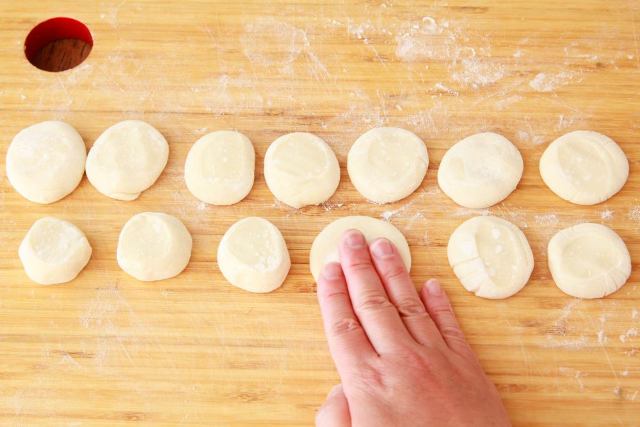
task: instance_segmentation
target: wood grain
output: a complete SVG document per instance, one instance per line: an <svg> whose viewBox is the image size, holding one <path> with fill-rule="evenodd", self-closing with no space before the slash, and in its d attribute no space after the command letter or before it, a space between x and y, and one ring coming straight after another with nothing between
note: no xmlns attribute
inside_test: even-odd
<svg viewBox="0 0 640 427"><path fill-rule="evenodd" d="M0 424L9 425L309 425L330 387L339 381L325 343L308 263L309 247L318 230L335 218L356 213L387 218L407 236L414 260L412 275L417 284L432 276L442 279L469 339L501 394L516 426L631 426L640 424L640 295L639 100L638 1L409 1L315 2L303 0L261 2L145 1L42 1L0 2L0 151L3 156L12 137L23 127L42 120L63 119L77 128L89 147L104 128L122 119L137 118L150 122L166 136L171 146L169 164L157 183L135 202L125 203L103 197L84 179L75 193L50 206L29 204L12 190L0 165ZM522 292L505 301L486 301L467 294L453 276L446 259L447 237L460 222L480 212L459 208L439 191L434 177L444 150L466 135L489 130L501 133L517 144L525 159L525 174L515 194L487 211L521 226L533 247L536 264L532 279ZM576 129L595 129L617 140L631 160L629 183L613 199L594 207L574 206L557 198L543 184L536 168L544 146L561 134ZM606 223L620 234L630 248L634 270L630 282L613 296L597 301L580 301L562 294L551 281L544 253L549 237L560 228L584 221ZM385 206L371 205L356 193L346 174L346 154L353 141L366 130L377 125L402 126L425 139L433 163L421 188L405 201ZM273 200L260 173L266 146L280 134L308 130L324 138L335 150L343 171L338 191L326 205L293 210ZM232 207L205 206L194 199L183 184L183 166L189 146L201 135L217 129L239 129L253 140L257 154L257 180L247 199ZM267 217L283 231L294 264L285 285L270 295L252 295L226 284L216 266L214 253L228 225L249 214ZM115 251L118 232L130 215L147 210L168 212L181 218L195 237L192 260L185 272L175 279L154 283L136 282L117 267ZM72 221L85 231L95 251L89 265L73 283L43 288L28 282L17 257L17 245L33 221L48 214ZM41 20L60 15L79 19L90 27L95 42L89 57L78 67L58 74L37 70L23 56L23 41L29 30Z"/></svg>

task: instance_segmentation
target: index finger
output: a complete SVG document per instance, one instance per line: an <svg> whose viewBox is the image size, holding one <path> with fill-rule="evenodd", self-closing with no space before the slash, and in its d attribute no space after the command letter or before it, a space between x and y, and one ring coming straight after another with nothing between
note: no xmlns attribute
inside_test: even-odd
<svg viewBox="0 0 640 427"><path fill-rule="evenodd" d="M318 281L317 293L321 310L325 332L331 353L341 377L347 372L353 372L353 368L362 365L363 361L370 357L377 356L353 310L341 266L337 263L330 263L325 266Z"/></svg>
<svg viewBox="0 0 640 427"><path fill-rule="evenodd" d="M339 248L342 268L345 276L349 293L355 312L372 344L376 351L381 354L395 351L401 346L409 345L414 341L401 319L394 305L390 302L376 270L373 265L366 240L363 234L357 230L349 230L344 234Z"/></svg>

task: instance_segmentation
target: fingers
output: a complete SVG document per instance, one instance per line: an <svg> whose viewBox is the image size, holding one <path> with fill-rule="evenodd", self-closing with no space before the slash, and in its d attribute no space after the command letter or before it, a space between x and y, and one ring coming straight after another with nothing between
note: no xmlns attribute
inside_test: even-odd
<svg viewBox="0 0 640 427"><path fill-rule="evenodd" d="M362 233L356 230L349 230L344 234L339 248L342 268L346 279L349 293L354 310L375 350L380 354L392 351L400 346L410 343L412 339L395 308L389 300L378 275L372 263L367 243Z"/></svg>
<svg viewBox="0 0 640 427"><path fill-rule="evenodd" d="M437 280L433 279L427 281L421 292L421 298L425 305L430 316L433 320L438 328L442 336L450 349L462 355L468 355L473 353L467 342L454 314L448 298Z"/></svg>
<svg viewBox="0 0 640 427"><path fill-rule="evenodd" d="M331 353L340 374L353 370L354 367L359 366L369 357L374 357L376 354L353 310L341 266L337 263L330 263L325 266L319 279L317 292L322 315L325 332Z"/></svg>
<svg viewBox="0 0 640 427"><path fill-rule="evenodd" d="M316 427L351 427L351 420L347 400L344 394L341 383L333 387L329 393L325 402L321 407L316 415Z"/></svg>
<svg viewBox="0 0 640 427"><path fill-rule="evenodd" d="M403 261L396 247L386 239L377 239L370 247L373 263L379 275L390 300L396 308L401 318L409 332L417 342L426 346L436 347L445 345L443 340L437 328L428 314L407 271Z"/></svg>

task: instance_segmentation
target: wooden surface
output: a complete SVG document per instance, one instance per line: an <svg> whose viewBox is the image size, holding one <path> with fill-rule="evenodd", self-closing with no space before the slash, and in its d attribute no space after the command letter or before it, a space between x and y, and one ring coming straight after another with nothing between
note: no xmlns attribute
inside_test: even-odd
<svg viewBox="0 0 640 427"><path fill-rule="evenodd" d="M13 192L0 165L0 423L4 425L310 425L329 388L339 381L326 347L308 263L310 244L322 227L337 217L355 214L387 218L408 237L414 261L412 275L417 283L435 275L443 281L468 337L501 394L515 425L578 426L640 426L640 258L639 33L640 1L439 1L421 4L412 1L219 3L200 1L1 1L0 6L0 149L3 159L9 142L20 129L38 121L61 118L77 128L89 147L103 129L120 120L134 118L148 120L168 138L171 150L168 166L156 184L133 203L104 198L84 178L79 188L66 199L49 206L33 205ZM446 244L451 231L466 218L485 212L508 219L523 229L533 248L536 264L531 281L519 294L504 301L487 301L468 294L454 278L446 260ZM597 129L618 141L630 159L630 179L620 193L606 203L591 207L578 207L558 199L544 186L536 167L545 145L561 134L576 129ZM619 292L603 300L583 301L565 296L551 281L544 249L552 233L584 220L608 224L622 236L631 251L634 269L630 282ZM439 192L435 172L446 149L466 135L489 130L500 132L516 144L525 158L525 174L516 192L501 204L481 212L460 208ZM346 174L346 154L353 141L364 131L378 125L402 126L425 139L432 162L424 183L414 195L394 205L375 206L356 193ZM279 134L310 130L325 139L335 150L343 171L338 191L326 205L295 211L275 201L265 185L261 169L266 148ZM239 129L253 140L257 154L256 184L247 199L232 207L205 206L190 195L183 182L183 166L189 146L201 135L217 129ZM226 284L214 263L217 244L228 225L247 215L261 215L273 221L285 235L293 263L288 280L275 293L254 296ZM192 261L178 278L154 283L137 282L119 269L114 256L119 229L132 214L148 210L166 212L181 217L195 238ZM19 242L33 221L46 214L73 221L86 232L95 252L79 279L63 286L41 287L28 282L17 256ZM61 14L84 21L92 31L95 45L86 61L72 70L53 74L36 69L23 57L23 39L36 22Z"/></svg>

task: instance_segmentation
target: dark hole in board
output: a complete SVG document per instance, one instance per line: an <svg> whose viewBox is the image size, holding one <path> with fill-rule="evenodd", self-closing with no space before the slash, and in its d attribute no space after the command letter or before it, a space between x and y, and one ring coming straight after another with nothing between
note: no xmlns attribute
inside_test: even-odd
<svg viewBox="0 0 640 427"><path fill-rule="evenodd" d="M63 17L57 17L42 22L35 26L26 37L24 48L26 57L32 65L44 71L57 72L73 68L80 64L88 57L93 45L93 39L87 26L81 22L71 18Z"/></svg>

